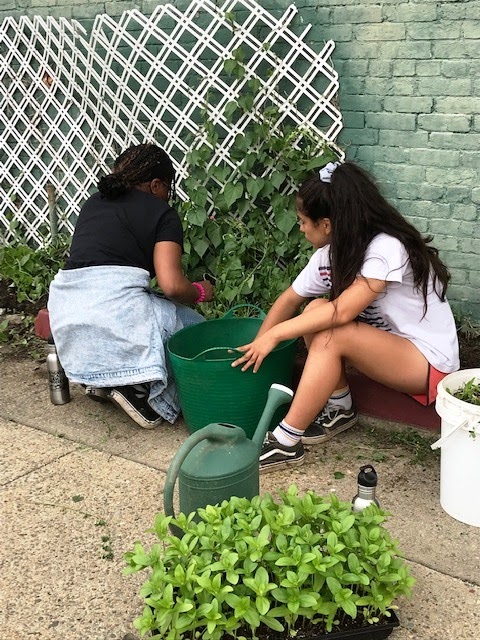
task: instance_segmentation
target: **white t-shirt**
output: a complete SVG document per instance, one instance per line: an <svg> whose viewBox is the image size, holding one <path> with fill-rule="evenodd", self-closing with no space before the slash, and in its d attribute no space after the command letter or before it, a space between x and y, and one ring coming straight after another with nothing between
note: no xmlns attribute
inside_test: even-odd
<svg viewBox="0 0 480 640"><path fill-rule="evenodd" d="M378 279L387 282L386 291L378 295L375 301L360 314L359 319L377 328L391 332L413 342L432 366L444 373L450 373L459 369L459 353L455 322L448 301L442 302L434 290L431 280L427 296L427 311L424 317L424 301L422 293L413 287L413 274L407 251L402 243L398 239L381 232L372 240L367 248L360 274L366 278ZM294 290L300 297L313 298L329 292L332 285L329 252L329 244L314 253L309 262L292 284Z"/></svg>

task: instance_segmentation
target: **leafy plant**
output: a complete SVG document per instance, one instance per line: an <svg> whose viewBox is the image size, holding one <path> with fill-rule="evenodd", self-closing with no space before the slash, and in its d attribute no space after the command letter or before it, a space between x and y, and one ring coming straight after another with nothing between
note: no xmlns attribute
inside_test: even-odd
<svg viewBox="0 0 480 640"><path fill-rule="evenodd" d="M269 494L251 500L234 497L218 506L209 506L198 510L198 521L191 515L180 514L176 519L158 513L153 530L160 541L148 551L138 541L126 555L126 575L147 569L151 572L140 592L146 605L142 615L133 622L142 635L152 631L155 639L179 640L186 639L220 640L223 635L257 638L269 629L294 636L301 627L305 632L315 624L318 631L331 630L357 619L359 625L378 622L381 617L389 616L397 596L409 593L414 582L403 559L399 558L397 545L383 526L388 514L373 505L359 513L352 513L352 504L342 502L332 493L326 499L309 491L302 497L293 484L286 492L279 492L279 503ZM168 533L172 522L185 533L181 538Z"/></svg>
<svg viewBox="0 0 480 640"><path fill-rule="evenodd" d="M13 246L5 246L0 248L0 279L5 281L8 287L14 290L18 303L25 301L34 302L47 295L50 283L58 270L62 267L70 245L71 239L68 235L58 235L50 245L36 249L32 248L25 244Z"/></svg>
<svg viewBox="0 0 480 640"><path fill-rule="evenodd" d="M203 112L204 122L187 155L188 177L181 183L189 198L179 206L185 229L185 270L192 278L202 278L206 271L216 285L215 314L221 314L236 303L247 302L268 307L289 284L307 261L309 248L296 225L296 214L293 193L307 176L330 161L338 159L337 153L312 132L285 122L276 106L268 103L259 80L251 78L238 97L226 105L223 116L227 125L244 121L250 122L243 132L237 134L227 156L217 160L214 151L221 142L222 129L211 119L207 106ZM241 50L237 50L232 58L225 62L225 72L234 79L243 79L246 73ZM213 95L210 102L216 103Z"/></svg>
<svg viewBox="0 0 480 640"><path fill-rule="evenodd" d="M465 310L458 306L453 308L454 317L456 322L457 332L460 340L467 342L473 341L480 338L480 325L472 316L471 312Z"/></svg>
<svg viewBox="0 0 480 640"><path fill-rule="evenodd" d="M44 346L34 333L34 316L22 313L15 316L4 317L0 315L0 343L8 343L10 349L17 354L24 352L34 359L39 360L45 357L44 350Z"/></svg>
<svg viewBox="0 0 480 640"><path fill-rule="evenodd" d="M480 382L476 382L474 377L472 379L462 384L460 388L454 391L447 388L447 391L456 398L465 402L476 405L480 405Z"/></svg>

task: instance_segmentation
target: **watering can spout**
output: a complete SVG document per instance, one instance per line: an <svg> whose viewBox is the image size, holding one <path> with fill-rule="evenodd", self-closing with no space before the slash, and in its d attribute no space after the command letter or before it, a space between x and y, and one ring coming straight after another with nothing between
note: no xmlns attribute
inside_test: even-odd
<svg viewBox="0 0 480 640"><path fill-rule="evenodd" d="M252 440L256 446L259 454L263 443L265 435L269 427L275 412L281 405L291 403L294 394L291 389L283 385L274 383L271 386L268 392L267 401L254 434Z"/></svg>

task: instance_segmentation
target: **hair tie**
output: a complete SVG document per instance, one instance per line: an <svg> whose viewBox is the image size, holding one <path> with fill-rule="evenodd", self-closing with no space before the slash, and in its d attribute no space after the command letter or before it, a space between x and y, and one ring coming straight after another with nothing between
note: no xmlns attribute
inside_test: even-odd
<svg viewBox="0 0 480 640"><path fill-rule="evenodd" d="M331 177L336 168L342 164L339 162L328 162L323 168L319 170L319 177L321 182L327 183L331 183Z"/></svg>

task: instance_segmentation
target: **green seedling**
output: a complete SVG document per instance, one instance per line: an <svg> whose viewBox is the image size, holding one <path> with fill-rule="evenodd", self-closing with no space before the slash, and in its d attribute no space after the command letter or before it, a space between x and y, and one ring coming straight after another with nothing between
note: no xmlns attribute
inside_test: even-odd
<svg viewBox="0 0 480 640"><path fill-rule="evenodd" d="M476 378L473 378L468 381L464 383L458 390L452 391L447 388L447 392L454 396L456 398L465 402L476 405L480 405L480 382L476 382Z"/></svg>
<svg viewBox="0 0 480 640"><path fill-rule="evenodd" d="M227 635L236 638L258 638L260 624L273 630L272 637L293 637L300 633L306 638L314 630L316 638L337 628L367 625L389 616L397 597L409 594L414 582L394 540L383 525L389 515L374 504L354 515L351 503L341 502L334 493L322 498L310 490L301 496L293 484L286 492L279 492L278 502L269 493L249 499L234 497L218 506L207 506L190 515L180 514L175 518L159 513L149 533L155 533L158 540L149 550L138 541L126 555L126 575L145 570L149 576L139 592L146 605L134 624L142 636L172 640L219 640ZM184 534L178 537L169 533L171 523Z"/></svg>

